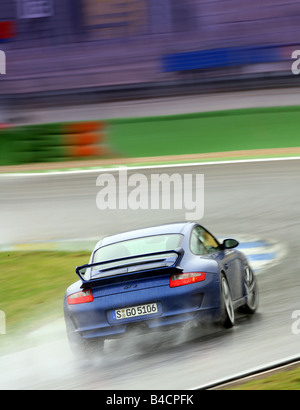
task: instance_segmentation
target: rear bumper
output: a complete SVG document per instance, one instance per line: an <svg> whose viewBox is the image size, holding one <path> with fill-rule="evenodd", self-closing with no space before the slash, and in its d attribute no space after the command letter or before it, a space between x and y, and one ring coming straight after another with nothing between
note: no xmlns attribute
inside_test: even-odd
<svg viewBox="0 0 300 410"><path fill-rule="evenodd" d="M188 323L194 323L213 322L218 320L220 316L220 310L217 308L213 309L202 310L185 314L174 315L169 317L163 317L158 319L146 320L148 321L143 320L117 325L83 330L79 330L74 328L74 332L83 339L88 340L88 339L103 338L111 339L120 337L133 329L137 329L144 333L155 331L167 331L173 328L182 326Z"/></svg>
<svg viewBox="0 0 300 410"><path fill-rule="evenodd" d="M71 330L84 340L98 338L114 338L123 335L134 327L139 327L145 332L157 330L167 330L173 327L183 325L189 322L200 322L207 321L212 322L218 320L220 316L220 303L219 280L218 275L214 274L209 274L204 282L173 288L166 286L155 287L148 290L127 292L126 294L118 294L99 297L95 298L93 302L80 305L68 306L65 298L64 308L66 321L71 325ZM158 312L153 314L132 318L117 320L113 320L112 310L154 302L158 304ZM70 326L68 328L70 332Z"/></svg>

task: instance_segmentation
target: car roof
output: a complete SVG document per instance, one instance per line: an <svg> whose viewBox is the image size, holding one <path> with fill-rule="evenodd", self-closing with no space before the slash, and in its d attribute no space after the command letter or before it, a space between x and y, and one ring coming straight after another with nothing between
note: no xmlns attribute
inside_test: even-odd
<svg viewBox="0 0 300 410"><path fill-rule="evenodd" d="M170 223L157 226L148 227L130 231L125 232L105 237L100 241L96 245L95 249L99 248L99 247L131 239L147 236L157 235L162 234L182 234L184 235L189 232L195 224L194 222L178 222L176 223Z"/></svg>

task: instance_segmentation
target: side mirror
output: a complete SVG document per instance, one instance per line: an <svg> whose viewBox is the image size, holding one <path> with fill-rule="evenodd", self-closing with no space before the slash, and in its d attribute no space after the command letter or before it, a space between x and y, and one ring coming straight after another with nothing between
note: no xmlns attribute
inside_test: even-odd
<svg viewBox="0 0 300 410"><path fill-rule="evenodd" d="M233 239L225 239L223 242L222 247L223 245L223 249L229 249L236 248L239 244L239 242L237 240Z"/></svg>

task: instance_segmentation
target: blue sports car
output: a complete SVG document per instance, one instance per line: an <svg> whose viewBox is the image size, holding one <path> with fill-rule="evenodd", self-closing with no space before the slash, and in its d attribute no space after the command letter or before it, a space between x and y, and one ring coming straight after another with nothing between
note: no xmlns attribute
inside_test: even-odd
<svg viewBox="0 0 300 410"><path fill-rule="evenodd" d="M236 249L238 242L233 239L227 239L220 243L205 227L193 222L183 222L136 230L104 238L96 245L88 264L75 268L80 279L66 290L64 301L64 312L68 337L72 350L84 352L96 346L103 346L104 340L114 338L122 335L132 328L139 327L145 331L167 329L190 322L204 321L217 322L227 329L235 325L235 310L240 309L251 314L255 312L258 306L258 288L256 278L245 256Z"/></svg>

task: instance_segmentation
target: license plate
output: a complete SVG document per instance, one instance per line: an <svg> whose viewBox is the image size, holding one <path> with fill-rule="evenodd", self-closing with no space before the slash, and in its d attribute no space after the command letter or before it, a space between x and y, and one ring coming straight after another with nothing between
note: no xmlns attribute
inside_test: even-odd
<svg viewBox="0 0 300 410"><path fill-rule="evenodd" d="M114 310L112 316L114 320L118 320L123 319L136 317L158 313L158 310L157 303L150 303L152 304L148 304L131 307L120 309Z"/></svg>

